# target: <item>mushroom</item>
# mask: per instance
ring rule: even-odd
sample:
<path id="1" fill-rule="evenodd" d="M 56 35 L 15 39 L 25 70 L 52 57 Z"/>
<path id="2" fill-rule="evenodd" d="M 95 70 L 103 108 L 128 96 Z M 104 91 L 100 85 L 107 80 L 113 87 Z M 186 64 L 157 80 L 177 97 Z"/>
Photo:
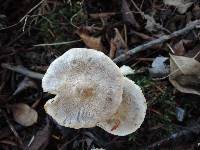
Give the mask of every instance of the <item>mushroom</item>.
<path id="1" fill-rule="evenodd" d="M 122 95 L 123 89 L 122 85 L 123 81 L 123 76 L 120 70 L 117 66 L 111 59 L 101 52 L 92 49 L 80 48 L 74 48 L 69 50 L 52 62 L 49 67 L 42 80 L 42 86 L 44 91 L 56 95 L 55 97 L 46 102 L 44 107 L 46 112 L 59 124 L 63 126 L 77 129 L 82 128 L 87 128 L 96 126 L 97 122 L 110 118 L 117 110 L 122 100 Z"/>
<path id="2" fill-rule="evenodd" d="M 144 120 L 146 112 L 146 109 L 147 107 L 145 98 L 139 86 L 137 85 L 132 81 L 125 77 L 124 76 L 124 80 L 123 85 L 124 85 L 123 90 L 123 94 L 122 98 L 123 100 L 117 111 L 112 117 L 105 121 L 98 123 L 97 127 L 98 126 L 105 130 L 106 131 L 112 134 L 120 136 L 124 136 L 129 134 L 137 130 L 141 125 Z"/>

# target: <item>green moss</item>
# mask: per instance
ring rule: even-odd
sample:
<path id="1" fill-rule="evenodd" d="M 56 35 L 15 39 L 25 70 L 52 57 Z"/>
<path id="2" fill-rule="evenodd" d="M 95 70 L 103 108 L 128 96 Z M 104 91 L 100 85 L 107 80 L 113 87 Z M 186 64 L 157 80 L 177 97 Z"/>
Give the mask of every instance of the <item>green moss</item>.
<path id="1" fill-rule="evenodd" d="M 65 4 L 61 6 L 59 6 L 51 13 L 40 17 L 37 25 L 40 31 L 39 34 L 39 38 L 41 39 L 40 43 L 53 43 L 66 41 L 70 41 L 75 40 L 76 36 L 75 37 L 74 32 L 76 29 L 71 23 L 71 18 L 78 12 L 80 12 L 75 18 L 74 16 L 73 22 L 76 26 L 80 26 L 80 24 L 84 23 L 85 19 L 83 14 L 81 14 L 80 10 L 81 10 L 81 6 L 79 1 L 74 1 L 76 2 L 72 2 L 72 6 L 68 5 L 70 4 Z M 63 49 L 67 48 L 67 45 L 65 48 L 65 45 L 55 45 L 54 48 L 59 49 Z"/>

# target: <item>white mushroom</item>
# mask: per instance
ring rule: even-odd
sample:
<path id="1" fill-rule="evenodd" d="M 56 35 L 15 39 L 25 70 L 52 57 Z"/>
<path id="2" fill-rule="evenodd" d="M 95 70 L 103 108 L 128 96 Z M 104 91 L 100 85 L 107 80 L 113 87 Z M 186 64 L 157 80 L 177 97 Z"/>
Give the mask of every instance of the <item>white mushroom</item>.
<path id="1" fill-rule="evenodd" d="M 75 48 L 66 52 L 61 56 L 52 62 L 42 80 L 42 86 L 44 91 L 57 95 L 55 97 L 47 102 L 44 107 L 47 113 L 54 118 L 57 122 L 59 124 L 66 127 L 77 128 L 87 128 L 96 126 L 97 122 L 110 118 L 117 110 L 122 100 L 122 93 L 123 89 L 122 84 L 123 80 L 123 76 L 117 66 L 111 59 L 101 52 L 92 49 L 80 48 Z"/>
<path id="2" fill-rule="evenodd" d="M 109 119 L 105 121 L 98 123 L 97 127 L 98 126 L 102 128 L 106 131 L 110 133 L 115 135 L 124 136 L 129 134 L 137 130 L 141 125 L 144 120 L 147 106 L 146 105 L 146 101 L 141 89 L 139 89 L 141 88 L 132 81 L 125 77 L 124 80 L 123 94 L 122 98 L 123 100 L 116 113 Z"/>

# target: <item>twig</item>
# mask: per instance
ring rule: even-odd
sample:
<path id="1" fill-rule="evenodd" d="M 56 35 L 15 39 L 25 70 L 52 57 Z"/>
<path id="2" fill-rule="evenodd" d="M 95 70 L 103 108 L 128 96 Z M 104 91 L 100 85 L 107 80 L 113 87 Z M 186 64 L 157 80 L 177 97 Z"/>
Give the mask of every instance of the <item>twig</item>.
<path id="1" fill-rule="evenodd" d="M 0 131 L 0 140 L 9 136 L 13 133 L 12 132 L 9 127 L 3 127 L 5 128 L 1 128 Z M 14 127 L 18 132 L 24 129 L 23 126 L 17 124 L 12 126 L 14 126 Z"/>
<path id="2" fill-rule="evenodd" d="M 34 45 L 32 45 L 36 47 L 43 46 L 50 46 L 61 45 L 65 45 L 75 43 L 82 41 L 83 40 L 76 40 L 72 41 L 63 42 L 53 43 L 45 43 L 47 44 L 43 43 L 45 44 L 40 44 Z"/>
<path id="3" fill-rule="evenodd" d="M 28 16 L 29 18 L 29 14 L 42 4 L 45 0 L 41 0 L 41 1 L 28 11 L 18 22 L 14 24 L 0 29 L 0 31 L 3 30 L 11 28 L 17 26 L 19 24 L 25 19 L 25 22 L 23 26 L 23 30 L 24 30 L 27 19 Z"/>
<path id="4" fill-rule="evenodd" d="M 173 142 L 174 143 L 179 141 L 182 145 L 183 139 L 192 140 L 190 139 L 196 135 L 197 137 L 200 133 L 200 123 L 198 120 L 197 123 L 190 127 L 185 128 L 185 129 L 173 134 L 166 138 L 156 142 L 148 146 L 147 145 L 147 149 L 157 149 L 162 147 L 168 145 Z"/>
<path id="5" fill-rule="evenodd" d="M 144 44 L 138 46 L 130 50 L 125 54 L 123 54 L 113 60 L 114 62 L 118 64 L 119 63 L 123 63 L 133 56 L 133 55 L 137 53 L 148 49 L 156 45 L 160 44 L 164 42 L 166 42 L 166 41 L 179 36 L 187 33 L 192 30 L 196 28 L 196 26 L 200 25 L 200 20 L 195 20 L 197 21 L 194 21 L 190 23 L 184 28 L 180 30 L 174 32 L 168 35 L 161 36 L 160 38 L 154 40 Z"/>
<path id="6" fill-rule="evenodd" d="M 34 72 L 30 70 L 29 70 L 26 68 L 22 66 L 16 66 L 6 63 L 2 63 L 1 65 L 2 67 L 16 72 L 20 73 L 24 75 L 32 78 L 41 80 L 42 79 L 44 75 L 40 73 Z"/>
<path id="7" fill-rule="evenodd" d="M 24 145 L 21 138 L 20 137 L 17 131 L 16 131 L 14 126 L 13 126 L 8 118 L 7 114 L 3 111 L 0 111 L 3 113 L 4 119 L 5 117 L 7 124 L 8 122 L 9 127 L 17 139 L 18 141 L 22 148 L 23 146 L 24 148 Z"/>
<path id="8" fill-rule="evenodd" d="M 78 16 L 79 14 L 80 12 L 81 14 L 82 8 L 70 18 L 70 22 L 72 26 L 78 29 L 79 27 L 74 24 L 73 22 L 74 18 Z"/>
<path id="9" fill-rule="evenodd" d="M 180 30 L 174 32 L 169 35 L 165 35 L 159 38 L 144 44 L 138 46 L 133 49 L 129 50 L 126 54 L 123 54 L 113 60 L 116 64 L 120 64 L 121 65 L 135 54 L 142 51 L 146 50 L 152 47 L 153 46 L 160 44 L 167 41 L 168 40 L 173 38 L 184 34 L 196 28 L 196 26 L 200 25 L 200 20 L 195 20 L 197 21 L 194 21 L 189 24 L 184 28 Z M 2 63 L 4 64 L 1 64 L 2 67 L 25 75 L 29 77 L 41 80 L 42 79 L 44 75 L 42 74 L 31 71 L 26 68 L 22 66 L 14 66 L 10 64 Z M 45 46 L 44 43 L 43 45 L 39 45 L 41 46 Z"/>

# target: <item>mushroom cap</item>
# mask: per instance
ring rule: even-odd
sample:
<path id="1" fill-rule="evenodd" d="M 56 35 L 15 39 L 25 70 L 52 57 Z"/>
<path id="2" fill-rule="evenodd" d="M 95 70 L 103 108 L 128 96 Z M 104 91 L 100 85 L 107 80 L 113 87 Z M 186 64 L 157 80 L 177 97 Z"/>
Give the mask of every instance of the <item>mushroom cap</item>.
<path id="1" fill-rule="evenodd" d="M 102 128 L 106 131 L 112 134 L 120 136 L 124 136 L 129 134 L 137 130 L 141 125 L 144 120 L 146 112 L 147 107 L 145 98 L 139 86 L 134 83 L 134 82 L 125 77 L 123 85 L 124 85 L 123 90 L 122 102 L 117 111 L 111 118 L 105 121 L 98 123 L 97 127 L 98 126 Z"/>
<path id="2" fill-rule="evenodd" d="M 101 52 L 92 49 L 80 48 L 73 48 L 66 52 L 61 56 L 51 63 L 47 71 L 42 80 L 42 86 L 44 91 L 57 95 L 52 99 L 47 101 L 44 107 L 47 113 L 61 125 L 66 127 L 77 128 L 87 128 L 96 126 L 97 122 L 107 119 L 113 115 L 116 111 L 122 100 L 123 84 L 123 76 L 117 66 L 111 59 Z"/>

